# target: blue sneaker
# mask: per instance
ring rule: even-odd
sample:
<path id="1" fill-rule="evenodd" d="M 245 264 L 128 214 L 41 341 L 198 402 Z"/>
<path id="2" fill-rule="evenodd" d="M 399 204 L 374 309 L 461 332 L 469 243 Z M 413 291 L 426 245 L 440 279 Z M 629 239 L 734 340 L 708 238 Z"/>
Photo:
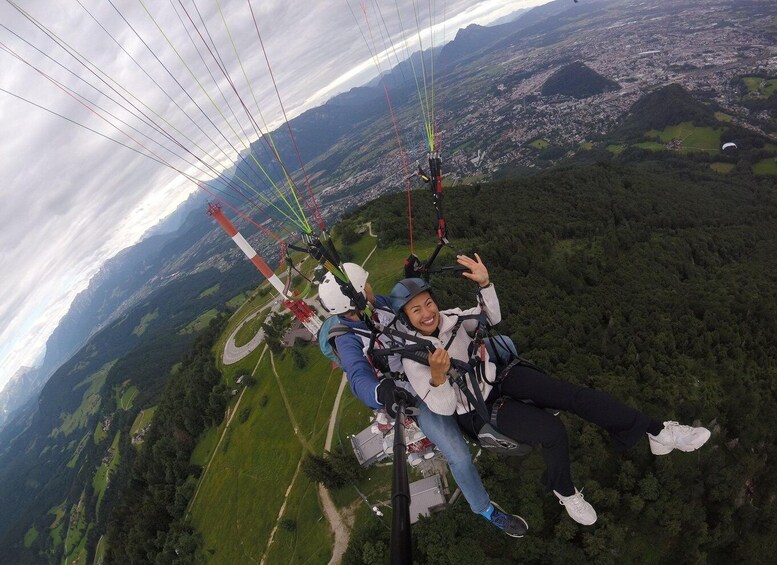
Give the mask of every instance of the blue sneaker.
<path id="1" fill-rule="evenodd" d="M 506 513 L 503 509 L 493 502 L 490 503 L 495 507 L 490 519 L 490 522 L 505 533 L 510 536 L 518 538 L 523 537 L 528 531 L 528 526 L 525 520 L 519 516 Z"/>

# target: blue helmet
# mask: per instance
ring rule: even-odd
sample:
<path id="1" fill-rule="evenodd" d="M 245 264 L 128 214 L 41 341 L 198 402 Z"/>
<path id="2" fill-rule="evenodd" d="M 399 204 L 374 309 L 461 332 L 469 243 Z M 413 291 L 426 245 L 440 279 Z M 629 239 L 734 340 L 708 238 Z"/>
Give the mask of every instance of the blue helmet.
<path id="1" fill-rule="evenodd" d="M 401 315 L 404 307 L 411 299 L 425 291 L 431 292 L 431 287 L 428 282 L 420 278 L 407 278 L 398 282 L 392 289 L 389 297 L 392 310 L 397 315 Z"/>

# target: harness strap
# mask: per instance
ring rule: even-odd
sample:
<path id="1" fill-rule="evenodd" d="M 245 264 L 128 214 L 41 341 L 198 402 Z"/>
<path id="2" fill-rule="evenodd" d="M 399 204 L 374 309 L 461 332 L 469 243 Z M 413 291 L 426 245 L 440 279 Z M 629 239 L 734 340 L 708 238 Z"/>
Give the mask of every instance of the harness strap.
<path id="1" fill-rule="evenodd" d="M 492 407 L 489 422 L 494 428 L 498 428 L 497 423 L 498 412 L 502 407 L 508 399 L 508 397 L 502 396 L 497 399 L 494 403 Z"/>
<path id="2" fill-rule="evenodd" d="M 522 364 L 521 358 L 514 359 L 508 364 L 497 374 L 496 378 L 495 383 L 500 383 L 504 380 L 511 369 L 516 366 Z"/>
<path id="3" fill-rule="evenodd" d="M 477 412 L 484 422 L 488 422 L 490 418 L 485 401 L 483 397 L 477 382 L 472 365 L 453 359 L 451 359 L 452 367 L 449 372 L 449 376 L 460 389 L 467 399 L 470 404 Z M 475 392 L 469 389 L 466 382 L 465 375 L 469 378 Z"/>
<path id="4" fill-rule="evenodd" d="M 366 357 L 372 368 L 383 377 L 398 378 L 392 372 L 387 360 L 388 356 L 395 353 L 394 348 L 385 348 L 382 343 L 378 340 L 379 332 L 360 328 L 356 328 L 343 324 L 336 324 L 330 331 L 329 338 L 332 340 L 342 335 L 350 333 L 369 340 L 368 346 L 366 352 Z"/>

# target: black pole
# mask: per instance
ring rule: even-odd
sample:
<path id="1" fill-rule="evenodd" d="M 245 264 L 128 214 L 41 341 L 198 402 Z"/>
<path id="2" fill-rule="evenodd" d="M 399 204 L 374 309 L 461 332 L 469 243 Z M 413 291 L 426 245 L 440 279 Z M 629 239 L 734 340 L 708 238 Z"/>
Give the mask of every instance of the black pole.
<path id="1" fill-rule="evenodd" d="M 404 399 L 397 399 L 393 449 L 393 464 L 394 472 L 392 492 L 392 501 L 393 517 L 391 543 L 391 565 L 408 565 L 412 564 L 411 547 L 410 498 L 409 482 L 406 461 L 405 425 L 406 409 L 406 403 Z"/>

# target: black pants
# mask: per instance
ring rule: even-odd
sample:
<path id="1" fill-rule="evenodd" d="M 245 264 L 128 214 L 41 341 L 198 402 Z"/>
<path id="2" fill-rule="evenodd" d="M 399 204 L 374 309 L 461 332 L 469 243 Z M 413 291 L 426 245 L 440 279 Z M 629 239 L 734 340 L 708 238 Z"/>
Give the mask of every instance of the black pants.
<path id="1" fill-rule="evenodd" d="M 580 386 L 553 378 L 533 367 L 522 365 L 515 365 L 494 389 L 488 399 L 489 405 L 502 395 L 509 398 L 502 406 L 497 415 L 497 427 L 503 433 L 519 442 L 541 446 L 547 470 L 546 487 L 566 497 L 575 493 L 571 476 L 568 438 L 566 429 L 560 418 L 549 413 L 545 408 L 568 411 L 607 430 L 618 449 L 625 449 L 637 443 L 646 433 L 657 434 L 664 428 L 661 423 L 598 390 Z M 465 429 L 478 424 L 479 417 L 466 415 L 458 419 Z M 530 400 L 534 404 L 528 404 L 520 400 Z"/>

